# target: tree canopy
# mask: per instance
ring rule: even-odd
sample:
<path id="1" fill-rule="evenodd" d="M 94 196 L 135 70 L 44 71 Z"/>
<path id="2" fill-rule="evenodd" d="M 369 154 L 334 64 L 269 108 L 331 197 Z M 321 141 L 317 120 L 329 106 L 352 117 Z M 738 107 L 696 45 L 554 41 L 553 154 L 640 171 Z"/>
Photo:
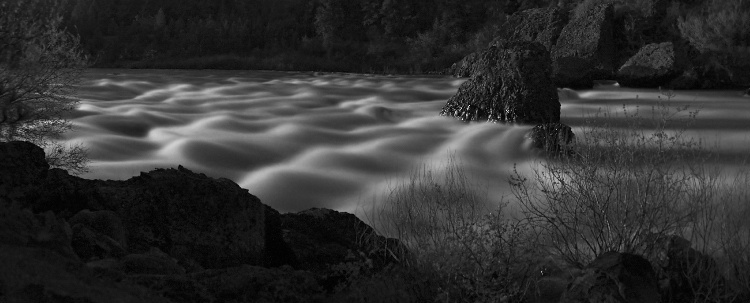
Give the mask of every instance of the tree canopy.
<path id="1" fill-rule="evenodd" d="M 84 152 L 81 147 L 68 148 L 54 142 L 55 138 L 71 128 L 70 122 L 64 118 L 64 113 L 75 108 L 77 100 L 71 97 L 73 86 L 86 64 L 85 58 L 79 49 L 79 40 L 60 27 L 62 19 L 56 15 L 57 3 L 52 1 L 16 0 L 3 0 L 0 4 L 0 82 L 0 140 L 5 141 L 20 140 L 29 141 L 47 149 L 48 159 L 53 166 L 65 167 L 74 172 L 85 170 Z"/>

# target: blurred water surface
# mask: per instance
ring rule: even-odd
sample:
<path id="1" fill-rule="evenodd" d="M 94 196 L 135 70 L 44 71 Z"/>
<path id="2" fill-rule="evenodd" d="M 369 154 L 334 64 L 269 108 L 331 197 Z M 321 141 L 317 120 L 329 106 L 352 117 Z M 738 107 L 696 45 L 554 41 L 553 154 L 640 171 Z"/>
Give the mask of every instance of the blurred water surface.
<path id="1" fill-rule="evenodd" d="M 465 124 L 437 114 L 465 79 L 419 76 L 382 76 L 355 74 L 325 74 L 298 72 L 196 70 L 188 71 L 156 70 L 115 70 L 93 69 L 88 71 L 79 89 L 80 107 L 71 114 L 76 130 L 66 135 L 65 141 L 84 143 L 90 150 L 91 172 L 82 177 L 121 180 L 155 168 L 183 166 L 213 177 L 227 177 L 282 212 L 324 207 L 354 212 L 407 178 L 411 171 L 424 165 L 437 167 L 453 155 L 472 179 L 486 188 L 493 200 L 509 194 L 507 180 L 515 163 L 521 171 L 528 170 L 535 157 L 523 136 L 531 126 L 482 123 Z M 688 106 L 688 111 L 699 110 L 697 118 L 679 125 L 686 133 L 717 150 L 728 165 L 750 152 L 750 98 L 743 97 L 741 91 L 677 91 L 671 99 L 658 90 L 620 88 L 615 85 L 601 85 L 592 90 L 561 90 L 562 122 L 572 126 L 578 134 L 584 126 L 628 127 L 622 111 L 650 115 L 651 109 L 661 102 L 672 108 Z"/>

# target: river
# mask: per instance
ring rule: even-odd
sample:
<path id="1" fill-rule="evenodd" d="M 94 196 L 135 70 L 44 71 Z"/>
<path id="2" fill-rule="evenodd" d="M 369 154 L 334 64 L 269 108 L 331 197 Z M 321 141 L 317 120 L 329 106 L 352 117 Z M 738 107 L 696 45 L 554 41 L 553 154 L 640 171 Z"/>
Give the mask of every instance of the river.
<path id="1" fill-rule="evenodd" d="M 80 106 L 70 116 L 75 128 L 63 138 L 70 143 L 83 143 L 90 151 L 90 171 L 81 177 L 122 180 L 156 168 L 183 166 L 194 171 L 233 180 L 266 203 L 282 212 L 303 210 L 312 207 L 323 207 L 357 213 L 373 201 L 377 201 L 397 184 L 407 179 L 410 172 L 425 165 L 439 171 L 442 163 L 453 156 L 472 180 L 485 185 L 492 200 L 509 194 L 507 180 L 515 164 L 521 172 L 529 170 L 536 157 L 524 135 L 531 126 L 482 123 L 465 124 L 437 114 L 465 79 L 436 76 L 389 76 L 335 73 L 191 70 L 186 71 L 93 69 L 87 71 L 79 88 Z M 586 126 L 608 125 L 618 127 L 622 111 L 649 113 L 659 102 L 672 108 L 688 106 L 681 116 L 694 109 L 700 112 L 685 125 L 685 134 L 709 145 L 722 156 L 718 164 L 731 166 L 750 151 L 750 99 L 740 91 L 675 91 L 672 97 L 655 89 L 625 89 L 606 82 L 590 90 L 559 90 L 562 122 L 572 126 L 577 134 Z M 601 113 L 616 114 L 605 117 Z"/>

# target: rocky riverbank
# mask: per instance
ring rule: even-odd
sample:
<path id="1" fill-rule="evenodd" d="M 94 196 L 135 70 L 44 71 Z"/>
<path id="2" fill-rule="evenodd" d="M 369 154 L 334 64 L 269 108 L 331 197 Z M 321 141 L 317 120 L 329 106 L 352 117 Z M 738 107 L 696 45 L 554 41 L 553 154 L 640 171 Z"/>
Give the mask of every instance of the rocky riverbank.
<path id="1" fill-rule="evenodd" d="M 435 289 L 434 276 L 412 262 L 412 255 L 399 240 L 384 238 L 352 214 L 326 209 L 311 209 L 297 213 L 281 214 L 230 180 L 212 178 L 183 168 L 154 170 L 124 181 L 87 180 L 69 175 L 66 171 L 48 167 L 41 148 L 26 142 L 0 143 L 0 302 L 386 302 L 409 302 L 438 301 L 441 289 Z M 720 302 L 746 302 L 748 294 L 736 293 L 711 257 L 691 248 L 691 242 L 676 236 L 652 235 L 653 255 L 644 256 L 614 252 L 604 253 L 588 265 L 572 264 L 538 251 L 524 259 L 531 263 L 518 265 L 529 270 L 522 277 L 526 288 L 517 299 L 524 302 L 690 302 L 702 297 L 727 299 Z M 510 298 L 494 298 L 501 302 Z"/>
<path id="2" fill-rule="evenodd" d="M 378 272 L 390 264 L 398 263 L 395 257 L 401 247 L 398 241 L 381 237 L 354 215 L 326 209 L 312 209 L 294 214 L 280 214 L 228 179 L 214 179 L 181 167 L 174 169 L 158 169 L 124 181 L 88 180 L 69 175 L 65 170 L 49 168 L 41 148 L 26 142 L 0 143 L 0 281 L 0 296 L 7 302 L 308 302 L 325 298 L 347 283 L 348 272 L 355 270 L 362 275 Z"/>
<path id="3" fill-rule="evenodd" d="M 711 54 L 701 54 L 685 38 L 666 29 L 678 27 L 676 18 L 669 24 L 660 24 L 670 8 L 667 1 L 653 1 L 648 10 L 650 14 L 641 15 L 625 11 L 627 6 L 618 6 L 611 2 L 604 2 L 596 5 L 582 6 L 581 12 L 568 17 L 568 12 L 556 6 L 520 11 L 509 17 L 488 49 L 468 55 L 445 72 L 458 77 L 470 77 L 483 70 L 488 63 L 484 60 L 502 40 L 536 42 L 549 52 L 551 60 L 551 78 L 557 87 L 591 88 L 594 80 L 617 80 L 622 87 L 682 89 L 744 88 L 750 85 L 750 79 L 746 60 L 732 60 Z M 644 37 L 629 32 L 640 26 L 658 29 L 660 34 Z M 638 16 L 639 20 L 629 20 L 623 16 Z M 747 55 L 747 50 L 737 52 Z"/>

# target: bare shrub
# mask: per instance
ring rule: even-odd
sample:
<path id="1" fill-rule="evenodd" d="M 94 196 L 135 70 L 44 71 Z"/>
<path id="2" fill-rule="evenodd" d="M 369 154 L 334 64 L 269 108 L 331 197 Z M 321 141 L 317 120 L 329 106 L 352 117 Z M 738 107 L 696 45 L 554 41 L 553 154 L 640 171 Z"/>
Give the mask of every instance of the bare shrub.
<path id="1" fill-rule="evenodd" d="M 701 52 L 715 51 L 722 52 L 729 52 L 739 50 L 746 50 L 750 45 L 750 31 L 746 30 L 750 27 L 750 2 L 743 0 L 711 0 L 705 2 L 702 8 L 698 9 L 684 17 L 681 17 L 678 22 L 678 27 L 683 37 Z"/>
<path id="2" fill-rule="evenodd" d="M 631 114 L 624 107 L 622 113 L 602 113 L 604 125 L 585 126 L 572 147 L 578 155 L 539 162 L 529 177 L 518 172 L 511 179 L 512 190 L 532 228 L 540 232 L 539 241 L 547 251 L 579 266 L 587 264 L 597 256 L 608 251 L 635 253 L 648 257 L 661 277 L 678 286 L 682 293 L 665 294 L 665 302 L 735 302 L 750 299 L 750 225 L 746 222 L 750 211 L 750 167 L 746 163 L 736 166 L 739 170 L 731 175 L 708 163 L 714 155 L 711 150 L 684 134 L 684 126 L 695 119 L 697 112 L 684 108 L 670 109 L 667 102 L 653 108 L 650 115 L 645 116 L 637 110 Z M 666 248 L 664 240 L 674 236 L 683 239 L 677 248 Z M 670 249 L 677 249 L 668 268 L 661 262 Z M 615 126 L 616 120 L 625 120 L 625 125 Z M 672 93 L 664 93 L 671 100 Z"/>
<path id="3" fill-rule="evenodd" d="M 689 229 L 683 236 L 692 242 L 695 249 L 711 257 L 714 262 L 712 268 L 708 268 L 697 262 L 691 263 L 690 287 L 696 295 L 694 302 L 731 302 L 735 300 L 745 301 L 750 299 L 750 224 L 747 219 L 750 215 L 750 165 L 746 162 L 738 165 L 740 169 L 736 172 L 723 174 L 708 187 L 708 194 L 710 198 L 705 200 L 706 204 L 696 214 Z"/>
<path id="4" fill-rule="evenodd" d="M 586 264 L 604 252 L 615 251 L 646 255 L 654 249 L 651 234 L 666 235 L 679 233 L 686 227 L 695 211 L 694 203 L 701 189 L 694 186 L 708 178 L 699 161 L 700 146 L 681 132 L 670 129 L 671 124 L 680 118 L 693 118 L 696 112 L 686 112 L 685 107 L 675 112 L 663 105 L 652 109 L 650 118 L 644 118 L 639 110 L 631 114 L 624 107 L 622 114 L 602 113 L 606 121 L 626 120 L 629 124 L 623 128 L 606 125 L 585 128 L 572 148 L 578 155 L 540 163 L 530 178 L 517 172 L 511 179 L 513 193 L 531 224 L 542 233 L 542 240 L 548 249 L 573 264 Z"/>
<path id="5" fill-rule="evenodd" d="M 80 51 L 78 39 L 65 32 L 61 27 L 61 18 L 56 15 L 59 3 L 55 1 L 22 1 L 15 0 L 0 2 L 0 54 L 0 141 L 22 140 L 32 142 L 46 149 L 47 153 L 53 155 L 49 160 L 51 165 L 70 169 L 73 173 L 86 171 L 86 151 L 80 146 L 64 146 L 53 141 L 72 127 L 69 121 L 63 115 L 74 108 L 79 101 L 71 97 L 74 86 L 85 66 L 85 58 Z"/>
<path id="6" fill-rule="evenodd" d="M 444 302 L 482 302 L 503 299 L 512 302 L 520 301 L 528 291 L 532 281 L 534 240 L 524 221 L 508 218 L 504 215 L 502 205 L 491 206 L 481 188 L 471 182 L 455 158 L 451 158 L 442 170 L 426 167 L 413 171 L 408 181 L 394 186 L 382 203 L 374 207 L 368 215 L 375 226 L 383 233 L 400 239 L 408 248 L 409 256 L 404 258 L 407 271 L 415 275 L 430 278 L 420 283 L 431 289 L 429 298 L 421 298 L 429 301 Z"/>

